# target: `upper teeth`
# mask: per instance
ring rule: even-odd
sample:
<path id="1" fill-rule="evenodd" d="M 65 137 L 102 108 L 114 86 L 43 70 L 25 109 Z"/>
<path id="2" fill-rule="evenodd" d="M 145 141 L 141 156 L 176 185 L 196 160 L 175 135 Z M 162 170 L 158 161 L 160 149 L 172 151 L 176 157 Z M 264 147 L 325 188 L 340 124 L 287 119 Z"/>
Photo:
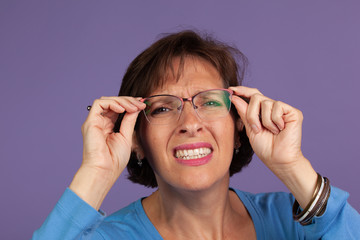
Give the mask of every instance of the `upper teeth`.
<path id="1" fill-rule="evenodd" d="M 198 148 L 194 149 L 182 150 L 177 150 L 175 154 L 175 155 L 177 158 L 188 159 L 194 159 L 203 157 L 211 153 L 211 149 L 209 148 Z"/>

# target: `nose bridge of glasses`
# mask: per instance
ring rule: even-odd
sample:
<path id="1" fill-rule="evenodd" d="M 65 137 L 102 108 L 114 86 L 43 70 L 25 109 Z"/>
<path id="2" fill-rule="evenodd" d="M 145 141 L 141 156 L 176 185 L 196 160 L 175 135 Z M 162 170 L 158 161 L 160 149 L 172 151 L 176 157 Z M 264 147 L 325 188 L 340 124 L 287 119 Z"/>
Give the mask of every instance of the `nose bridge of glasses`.
<path id="1" fill-rule="evenodd" d="M 200 117 L 197 111 L 197 106 L 194 104 L 193 99 L 192 97 L 188 98 L 181 98 L 182 100 L 182 107 L 180 115 L 183 115 L 179 117 L 187 117 L 189 116 L 184 116 L 184 114 L 186 115 L 191 114 L 197 118 L 199 119 Z M 189 105 L 185 111 L 185 108 L 186 103 L 187 101 L 190 105 L 190 107 Z"/>
<path id="2" fill-rule="evenodd" d="M 196 111 L 197 107 L 194 102 L 194 100 L 193 102 L 194 97 L 190 97 L 188 98 L 181 98 L 182 100 L 182 106 L 183 104 L 182 108 L 184 108 L 186 102 L 189 102 L 190 106 L 191 104 L 192 106 Z"/>

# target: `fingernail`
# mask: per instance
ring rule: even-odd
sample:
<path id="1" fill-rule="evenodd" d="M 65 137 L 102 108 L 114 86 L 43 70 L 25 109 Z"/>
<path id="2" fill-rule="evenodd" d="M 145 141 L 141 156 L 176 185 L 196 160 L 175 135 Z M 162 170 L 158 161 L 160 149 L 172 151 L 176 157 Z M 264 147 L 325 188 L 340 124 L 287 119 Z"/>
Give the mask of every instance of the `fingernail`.
<path id="1" fill-rule="evenodd" d="M 278 130 L 272 130 L 273 134 L 277 135 L 278 134 L 281 132 Z"/>
<path id="2" fill-rule="evenodd" d="M 251 125 L 252 128 L 255 133 L 258 133 L 259 131 L 259 129 L 256 124 Z"/>

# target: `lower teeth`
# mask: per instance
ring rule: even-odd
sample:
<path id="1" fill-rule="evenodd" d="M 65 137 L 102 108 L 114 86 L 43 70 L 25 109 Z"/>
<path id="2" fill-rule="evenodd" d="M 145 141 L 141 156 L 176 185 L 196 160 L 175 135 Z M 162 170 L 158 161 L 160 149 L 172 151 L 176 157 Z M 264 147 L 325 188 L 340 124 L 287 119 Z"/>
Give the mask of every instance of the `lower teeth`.
<path id="1" fill-rule="evenodd" d="M 188 156 L 180 156 L 179 158 L 188 160 L 189 159 L 195 159 L 203 157 L 207 155 L 208 154 L 202 154 L 202 155 Z"/>

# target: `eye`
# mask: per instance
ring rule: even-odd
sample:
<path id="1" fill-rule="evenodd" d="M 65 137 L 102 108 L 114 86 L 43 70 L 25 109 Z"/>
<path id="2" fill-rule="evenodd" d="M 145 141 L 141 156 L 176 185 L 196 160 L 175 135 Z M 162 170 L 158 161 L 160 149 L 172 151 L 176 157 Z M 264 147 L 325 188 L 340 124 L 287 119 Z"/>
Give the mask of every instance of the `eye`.
<path id="1" fill-rule="evenodd" d="M 167 113 L 171 111 L 171 109 L 164 107 L 159 107 L 157 108 L 152 111 L 151 110 L 151 115 L 157 115 Z"/>
<path id="2" fill-rule="evenodd" d="M 206 101 L 203 105 L 205 107 L 215 107 L 222 106 L 222 103 L 218 101 L 214 100 L 208 100 L 210 101 Z"/>

